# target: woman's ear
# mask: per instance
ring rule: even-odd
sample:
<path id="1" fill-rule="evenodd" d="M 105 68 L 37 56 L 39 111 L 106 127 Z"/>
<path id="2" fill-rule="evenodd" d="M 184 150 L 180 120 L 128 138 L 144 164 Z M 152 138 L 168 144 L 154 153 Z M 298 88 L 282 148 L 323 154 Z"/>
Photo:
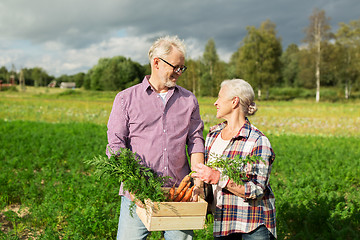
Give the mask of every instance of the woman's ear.
<path id="1" fill-rule="evenodd" d="M 233 107 L 236 108 L 239 104 L 239 97 L 234 97 L 232 100 Z"/>

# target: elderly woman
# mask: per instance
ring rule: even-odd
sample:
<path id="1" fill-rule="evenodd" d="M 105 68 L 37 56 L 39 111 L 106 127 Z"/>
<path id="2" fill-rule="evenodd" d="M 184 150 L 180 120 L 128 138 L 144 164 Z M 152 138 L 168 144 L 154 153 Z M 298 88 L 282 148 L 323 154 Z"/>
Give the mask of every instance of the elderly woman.
<path id="1" fill-rule="evenodd" d="M 269 184 L 269 180 L 271 169 L 275 156 L 268 138 L 247 120 L 247 115 L 252 115 L 256 112 L 257 108 L 254 102 L 254 92 L 250 84 L 243 80 L 239 79 L 227 80 L 222 82 L 217 101 L 213 104 L 217 107 L 217 118 L 222 118 L 226 121 L 210 128 L 205 144 L 205 162 L 215 161 L 216 156 L 221 156 L 225 158 L 232 158 L 243 159 L 247 157 L 256 156 L 262 160 L 254 162 L 252 166 L 244 164 L 243 169 L 247 174 L 248 178 L 240 184 L 236 183 L 226 175 L 223 176 L 221 169 L 214 169 L 202 164 L 197 164 L 194 169 L 196 172 L 192 176 L 200 179 L 206 183 L 212 185 L 212 190 L 214 197 L 212 205 L 212 209 L 214 216 L 214 226 L 213 233 L 215 239 L 274 239 L 276 235 L 275 212 L 275 198 Z"/>

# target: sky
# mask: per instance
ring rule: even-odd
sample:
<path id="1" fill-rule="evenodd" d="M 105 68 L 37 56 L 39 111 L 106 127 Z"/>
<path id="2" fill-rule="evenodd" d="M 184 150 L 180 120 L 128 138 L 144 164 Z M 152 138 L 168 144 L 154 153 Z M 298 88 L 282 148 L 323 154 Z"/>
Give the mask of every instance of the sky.
<path id="1" fill-rule="evenodd" d="M 283 49 L 293 43 L 300 45 L 305 37 L 304 30 L 310 24 L 309 19 L 315 8 L 325 11 L 326 17 L 330 17 L 331 31 L 336 33 L 340 22 L 348 24 L 351 20 L 360 20 L 360 0 L 197 0 L 185 0 L 181 1 L 163 0 L 34 0 L 0 0 L 0 67 L 5 66 L 9 71 L 14 66 L 17 71 L 22 68 L 42 67 L 49 75 L 57 77 L 63 74 L 72 75 L 81 72 L 85 73 L 95 65 L 100 58 L 110 58 L 120 55 L 142 64 L 148 64 L 147 52 L 153 41 L 164 35 L 175 35 L 184 40 L 187 47 L 187 58 L 197 59 L 201 57 L 209 39 L 214 39 L 216 46 L 217 52 L 221 60 L 228 62 L 232 54 L 239 48 L 239 44 L 247 34 L 246 28 L 250 26 L 259 27 L 262 22 L 269 20 L 276 24 L 277 36 L 281 38 Z"/>

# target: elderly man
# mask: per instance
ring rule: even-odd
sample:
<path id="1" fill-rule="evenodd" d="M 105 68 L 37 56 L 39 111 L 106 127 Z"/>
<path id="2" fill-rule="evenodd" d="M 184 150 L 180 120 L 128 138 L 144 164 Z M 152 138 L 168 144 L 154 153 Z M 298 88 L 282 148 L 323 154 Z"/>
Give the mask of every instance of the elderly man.
<path id="1" fill-rule="evenodd" d="M 191 170 L 187 159 L 186 150 L 190 156 L 191 166 L 204 162 L 204 150 L 203 127 L 199 112 L 199 107 L 196 97 L 189 91 L 177 85 L 177 80 L 186 69 L 185 62 L 185 45 L 176 37 L 162 37 L 153 43 L 149 51 L 149 58 L 151 66 L 151 75 L 145 77 L 141 83 L 119 92 L 115 98 L 108 123 L 108 147 L 112 152 L 116 152 L 123 148 L 128 148 L 139 155 L 145 165 L 151 168 L 157 173 L 163 176 L 171 176 L 167 186 L 177 185 Z M 149 233 L 146 228 L 136 214 L 130 216 L 129 209 L 132 198 L 131 194 L 120 187 L 121 206 L 117 238 L 126 240 L 139 239 L 145 239 Z M 193 231 L 164 231 L 164 239 L 192 239 Z M 195 181 L 196 189 L 195 193 L 200 191 L 200 181 Z M 111 151 L 107 150 L 108 156 Z"/>

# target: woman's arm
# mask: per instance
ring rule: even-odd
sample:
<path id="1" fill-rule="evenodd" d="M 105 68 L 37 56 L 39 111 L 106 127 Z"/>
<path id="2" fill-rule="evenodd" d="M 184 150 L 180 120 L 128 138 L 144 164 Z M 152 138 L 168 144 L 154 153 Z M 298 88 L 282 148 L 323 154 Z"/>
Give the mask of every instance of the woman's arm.
<path id="1" fill-rule="evenodd" d="M 241 197 L 241 198 L 245 198 L 245 187 L 246 186 L 237 184 L 232 180 L 230 179 L 228 183 L 227 184 L 224 189 L 228 190 L 229 191 L 235 195 Z"/>
<path id="2" fill-rule="evenodd" d="M 196 164 L 193 170 L 196 171 L 192 176 L 205 182 L 211 184 L 219 184 L 221 178 L 221 174 L 218 170 L 205 166 L 207 165 L 201 164 Z M 235 195 L 240 197 L 245 198 L 245 187 L 242 185 L 236 184 L 233 180 L 229 179 L 226 185 L 221 187 L 229 191 Z"/>

